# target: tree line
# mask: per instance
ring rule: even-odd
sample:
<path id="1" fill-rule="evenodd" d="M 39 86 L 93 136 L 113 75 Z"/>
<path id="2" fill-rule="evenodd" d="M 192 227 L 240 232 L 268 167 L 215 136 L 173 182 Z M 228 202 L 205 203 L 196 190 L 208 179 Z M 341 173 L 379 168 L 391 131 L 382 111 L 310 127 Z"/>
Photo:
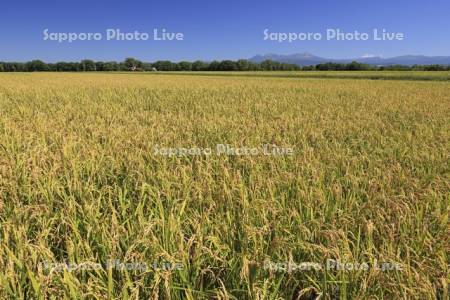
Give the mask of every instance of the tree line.
<path id="1" fill-rule="evenodd" d="M 355 62 L 345 64 L 343 63 L 334 63 L 330 62 L 328 63 L 320 64 L 310 67 L 303 67 L 302 70 L 306 70 L 333 71 L 363 71 L 377 70 L 384 71 L 382 70 L 403 71 L 446 71 L 450 70 L 450 65 L 411 65 L 413 66 L 405 65 L 399 65 L 377 66 Z"/>
<path id="2" fill-rule="evenodd" d="M 46 63 L 40 60 L 35 60 L 27 62 L 0 62 L 0 72 L 34 72 L 38 71 L 55 72 L 86 72 L 99 71 L 103 72 L 112 71 L 301 71 L 311 71 L 315 70 L 324 71 L 332 71 L 397 70 L 445 71 L 450 70 L 450 66 L 436 65 L 421 65 L 407 66 L 403 65 L 381 66 L 375 66 L 356 62 L 346 63 L 332 63 L 332 62 L 302 67 L 295 64 L 284 63 L 268 60 L 258 63 L 242 59 L 236 61 L 228 60 L 207 62 L 201 61 L 187 62 L 189 61 L 173 62 L 169 61 L 143 62 L 133 58 L 128 58 L 121 62 L 112 61 L 108 62 L 96 61 L 86 59 L 79 62 L 68 62 Z"/>

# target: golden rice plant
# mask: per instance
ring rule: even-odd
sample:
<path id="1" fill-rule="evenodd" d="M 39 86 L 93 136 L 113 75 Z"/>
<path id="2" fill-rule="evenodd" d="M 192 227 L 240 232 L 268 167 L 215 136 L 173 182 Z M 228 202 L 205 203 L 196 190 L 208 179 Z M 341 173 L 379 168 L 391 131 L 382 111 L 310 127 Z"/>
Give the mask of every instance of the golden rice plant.
<path id="1" fill-rule="evenodd" d="M 450 84 L 444 80 L 387 80 L 303 78 L 303 72 L 283 77 L 265 73 L 223 76 L 219 74 L 195 76 L 158 74 L 18 74 L 0 74 L 0 299 L 318 299 L 448 299 L 449 272 L 450 134 Z M 154 148 L 214 148 L 219 143 L 235 147 L 258 147 L 267 144 L 293 148 L 293 155 L 161 155 Z M 323 266 L 332 261 L 344 264 L 368 263 L 369 268 L 283 270 L 282 267 L 309 263 Z M 380 263 L 395 264 L 396 270 L 379 270 Z"/>

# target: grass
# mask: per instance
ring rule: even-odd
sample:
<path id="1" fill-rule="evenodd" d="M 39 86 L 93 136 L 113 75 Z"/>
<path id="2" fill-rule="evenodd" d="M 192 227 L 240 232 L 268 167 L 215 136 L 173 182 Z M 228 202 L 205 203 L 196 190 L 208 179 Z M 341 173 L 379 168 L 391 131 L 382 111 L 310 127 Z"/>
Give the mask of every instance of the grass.
<path id="1" fill-rule="evenodd" d="M 314 299 L 316 294 L 326 299 L 448 299 L 450 171 L 449 162 L 450 132 L 450 85 L 446 82 L 433 81 L 324 79 L 221 76 L 203 76 L 119 74 L 0 74 L 0 299 Z M 267 143 L 294 148 L 293 156 L 162 156 L 154 153 L 154 147 L 213 147 L 217 144 L 254 147 Z M 345 271 L 330 270 L 276 271 L 265 268 L 265 263 L 308 262 L 324 264 L 331 259 L 346 262 L 386 262 L 399 264 L 401 270 L 382 271 L 377 269 Z M 103 267 L 110 258 L 123 262 L 157 264 L 148 270 L 131 270 Z M 65 263 L 102 265 L 88 270 L 62 270 L 54 267 Z M 181 264 L 181 269 L 168 270 L 161 266 L 168 263 Z"/>

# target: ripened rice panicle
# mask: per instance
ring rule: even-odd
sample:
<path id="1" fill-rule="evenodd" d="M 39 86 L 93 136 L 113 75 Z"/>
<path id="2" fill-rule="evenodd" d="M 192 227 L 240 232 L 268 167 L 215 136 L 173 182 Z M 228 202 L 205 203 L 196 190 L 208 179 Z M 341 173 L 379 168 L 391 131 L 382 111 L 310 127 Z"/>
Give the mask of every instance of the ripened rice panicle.
<path id="1" fill-rule="evenodd" d="M 305 73 L 291 73 L 287 76 L 271 76 L 264 73 L 239 75 L 95 74 L 0 74 L 0 299 L 316 299 L 448 299 L 449 270 L 450 136 L 450 83 L 421 73 L 413 80 L 387 72 L 381 81 L 351 71 L 346 79 L 324 73 L 311 73 L 318 78 L 305 78 Z M 154 148 L 214 148 L 219 144 L 241 147 L 256 147 L 267 144 L 293 148 L 293 155 L 160 155 Z M 323 267 L 289 270 L 286 266 L 306 266 L 303 262 Z M 351 265 L 326 268 L 331 262 Z M 359 263 L 368 263 L 368 270 L 354 267 Z"/>

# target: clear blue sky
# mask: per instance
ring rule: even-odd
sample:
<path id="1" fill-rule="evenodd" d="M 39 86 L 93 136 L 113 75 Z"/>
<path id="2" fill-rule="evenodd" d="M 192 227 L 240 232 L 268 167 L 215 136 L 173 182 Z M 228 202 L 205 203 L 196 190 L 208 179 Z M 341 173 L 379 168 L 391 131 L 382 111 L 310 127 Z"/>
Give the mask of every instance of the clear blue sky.
<path id="1" fill-rule="evenodd" d="M 366 54 L 382 55 L 386 57 L 409 54 L 438 55 L 450 55 L 450 0 L 425 1 L 421 0 L 377 0 L 373 1 L 355 0 L 327 0 L 309 1 L 295 0 L 279 1 L 230 0 L 224 1 L 202 0 L 185 1 L 177 0 L 154 1 L 134 0 L 125 1 L 87 0 L 60 1 L 40 0 L 4 0 L 0 5 L 0 61 L 23 61 L 37 58 L 49 62 L 90 58 L 96 60 L 122 60 L 126 57 L 134 57 L 146 61 L 168 59 L 176 61 L 201 59 L 205 60 L 249 58 L 257 54 L 275 53 L 282 54 L 309 52 L 319 56 L 331 58 L 343 58 L 360 57 Z M 129 42 L 103 41 L 89 41 L 69 43 L 60 43 L 43 40 L 43 31 L 46 27 L 51 32 L 104 32 L 108 28 L 118 28 L 124 31 L 152 32 L 153 28 L 164 28 L 170 31 L 185 33 L 184 41 L 174 42 L 140 41 Z M 346 31 L 371 32 L 373 28 L 384 28 L 390 31 L 403 32 L 406 36 L 405 41 L 308 41 L 285 43 L 263 40 L 263 31 L 266 27 L 272 32 L 323 32 L 328 28 L 339 28 Z"/>

